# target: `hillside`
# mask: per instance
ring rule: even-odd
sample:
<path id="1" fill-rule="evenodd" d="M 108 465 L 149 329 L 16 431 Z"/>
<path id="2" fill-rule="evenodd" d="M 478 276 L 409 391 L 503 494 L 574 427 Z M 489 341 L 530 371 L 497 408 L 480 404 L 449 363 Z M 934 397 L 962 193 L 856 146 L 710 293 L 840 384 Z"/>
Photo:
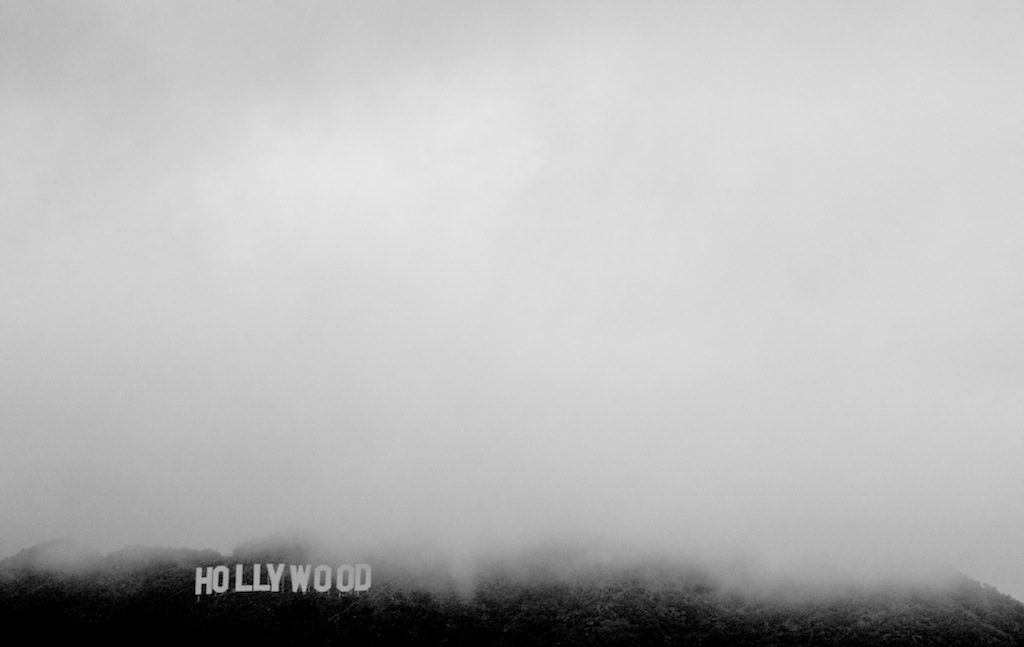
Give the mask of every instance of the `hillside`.
<path id="1" fill-rule="evenodd" d="M 715 583 L 714 579 L 698 571 L 661 565 L 569 575 L 542 563 L 520 564 L 513 570 L 494 565 L 480 572 L 470 587 L 442 578 L 426 583 L 385 564 L 374 565 L 374 586 L 363 594 L 315 593 L 228 593 L 206 596 L 194 596 L 195 566 L 234 565 L 240 554 L 226 558 L 212 551 L 134 548 L 113 553 L 101 559 L 87 550 L 78 551 L 87 559 L 80 569 L 29 559 L 49 552 L 41 546 L 0 562 L 0 609 L 8 631 L 24 629 L 45 642 L 69 637 L 127 643 L 155 637 L 189 644 L 402 644 L 591 645 L 595 644 L 706 645 L 1024 645 L 1024 605 L 959 573 L 938 586 L 849 587 L 813 593 L 793 587 L 757 593 Z"/>

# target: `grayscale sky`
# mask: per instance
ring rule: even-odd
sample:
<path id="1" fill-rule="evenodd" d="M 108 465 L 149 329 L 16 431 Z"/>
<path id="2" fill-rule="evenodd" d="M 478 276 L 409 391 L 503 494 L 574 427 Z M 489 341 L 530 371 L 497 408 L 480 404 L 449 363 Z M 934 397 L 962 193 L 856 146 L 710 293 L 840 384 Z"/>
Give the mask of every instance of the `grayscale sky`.
<path id="1" fill-rule="evenodd" d="M 1015 2 L 627 2 L 62 2 L 0 0 L 0 557 L 54 537 L 74 537 L 106 551 L 137 543 L 229 550 L 242 541 L 292 529 L 350 542 L 389 542 L 462 554 L 552 540 L 615 542 L 694 555 L 743 554 L 768 568 L 884 569 L 943 562 L 1024 599 L 1024 6 Z"/>

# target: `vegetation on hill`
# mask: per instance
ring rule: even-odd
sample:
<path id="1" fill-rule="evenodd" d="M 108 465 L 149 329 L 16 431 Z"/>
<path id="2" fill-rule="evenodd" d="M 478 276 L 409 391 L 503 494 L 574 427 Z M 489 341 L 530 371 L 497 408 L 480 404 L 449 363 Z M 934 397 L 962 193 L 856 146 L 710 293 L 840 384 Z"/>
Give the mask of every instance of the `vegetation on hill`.
<path id="1" fill-rule="evenodd" d="M 238 557 L 276 558 L 271 549 L 247 550 L 228 558 L 212 551 L 130 548 L 100 558 L 88 551 L 79 551 L 86 559 L 82 567 L 70 568 L 68 561 L 40 559 L 51 547 L 41 546 L 0 562 L 0 609 L 10 636 L 22 629 L 42 643 L 68 638 L 133 644 L 154 639 L 193 644 L 305 644 L 596 645 L 1024 645 L 1024 604 L 960 574 L 938 587 L 900 586 L 838 589 L 813 595 L 798 589 L 752 592 L 722 585 L 695 571 L 661 565 L 650 569 L 597 570 L 585 576 L 565 574 L 543 565 L 517 569 L 488 568 L 469 589 L 451 582 L 425 586 L 414 585 L 375 566 L 374 586 L 367 593 L 230 593 L 198 597 L 194 595 L 195 566 L 249 562 Z"/>

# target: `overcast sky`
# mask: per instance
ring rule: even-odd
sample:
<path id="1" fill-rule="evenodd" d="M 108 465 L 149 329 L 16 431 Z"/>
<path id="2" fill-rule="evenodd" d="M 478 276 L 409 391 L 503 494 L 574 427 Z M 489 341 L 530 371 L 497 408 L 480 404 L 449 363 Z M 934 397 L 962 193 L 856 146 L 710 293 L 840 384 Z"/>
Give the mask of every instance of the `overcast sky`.
<path id="1" fill-rule="evenodd" d="M 427 545 L 457 553 L 558 539 L 618 542 L 694 555 L 730 551 L 767 564 L 860 569 L 917 561 L 946 563 L 1024 599 L 1024 7 L 1018 3 L 602 3 L 52 2 L 0 0 L 0 557 L 53 537 L 73 537 L 108 551 L 135 543 L 229 550 L 239 542 L 290 529 L 357 542 Z"/>

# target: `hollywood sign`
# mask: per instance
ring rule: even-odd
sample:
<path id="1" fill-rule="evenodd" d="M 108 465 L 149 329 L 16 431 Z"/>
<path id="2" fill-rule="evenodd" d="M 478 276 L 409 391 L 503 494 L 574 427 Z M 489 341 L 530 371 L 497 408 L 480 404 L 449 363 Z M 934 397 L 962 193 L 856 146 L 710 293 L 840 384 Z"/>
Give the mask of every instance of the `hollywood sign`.
<path id="1" fill-rule="evenodd" d="M 196 596 L 224 593 L 230 589 L 236 592 L 281 592 L 286 564 L 266 564 L 266 578 L 260 563 L 254 563 L 248 570 L 244 564 L 236 564 L 234 570 L 234 585 L 231 589 L 231 570 L 226 566 L 196 567 L 195 592 Z M 287 565 L 292 592 L 306 593 L 310 586 L 317 592 L 328 592 L 333 588 L 341 592 L 359 592 L 368 590 L 371 585 L 371 567 L 367 564 L 342 565 L 335 568 L 325 565 Z M 250 575 L 246 582 L 246 572 Z"/>

